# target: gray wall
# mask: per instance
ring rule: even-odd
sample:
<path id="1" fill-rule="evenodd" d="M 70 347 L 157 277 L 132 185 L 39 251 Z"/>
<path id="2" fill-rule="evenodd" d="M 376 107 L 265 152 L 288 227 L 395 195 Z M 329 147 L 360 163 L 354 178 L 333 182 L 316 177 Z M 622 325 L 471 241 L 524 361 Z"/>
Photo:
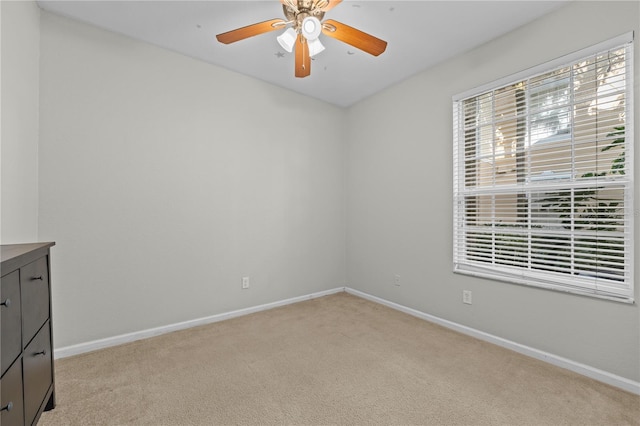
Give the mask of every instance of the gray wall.
<path id="1" fill-rule="evenodd" d="M 1 1 L 0 6 L 2 13 L 1 26 L 1 86 L 0 179 L 0 241 L 4 244 L 36 241 L 38 228 L 37 218 L 38 210 L 38 129 L 39 51 L 40 36 L 39 25 L 40 10 L 34 2 Z"/>
<path id="2" fill-rule="evenodd" d="M 640 8 L 638 2 L 573 2 L 544 18 L 425 72 L 368 99 L 351 108 L 348 115 L 347 142 L 347 190 L 348 198 L 347 245 L 348 285 L 364 292 L 504 338 L 592 366 L 636 381 L 640 380 L 640 316 L 638 306 L 589 298 L 452 274 L 452 96 L 456 94 L 633 30 L 639 35 Z M 638 99 L 639 44 L 635 42 L 635 99 Z M 473 305 L 462 304 L 462 289 L 473 290 Z M 636 184 L 635 209 L 638 218 L 640 196 Z M 401 275 L 401 286 L 394 286 L 394 274 Z M 637 105 L 634 120 L 638 141 L 638 109 Z M 636 253 L 640 244 L 636 225 L 635 239 Z M 635 298 L 639 299 L 640 287 L 636 281 Z M 640 265 L 636 255 L 635 268 L 637 277 Z M 639 164 L 639 152 L 635 151 L 635 165 Z"/>
<path id="3" fill-rule="evenodd" d="M 343 286 L 345 274 L 344 153 L 342 111 L 328 104 L 159 48 L 42 11 L 41 26 L 39 239 L 56 241 L 53 256 L 53 304 L 55 344 L 60 347 L 197 318 Z M 242 276 L 251 276 L 251 289 L 241 290 Z M 317 122 L 331 124 L 318 130 Z"/>

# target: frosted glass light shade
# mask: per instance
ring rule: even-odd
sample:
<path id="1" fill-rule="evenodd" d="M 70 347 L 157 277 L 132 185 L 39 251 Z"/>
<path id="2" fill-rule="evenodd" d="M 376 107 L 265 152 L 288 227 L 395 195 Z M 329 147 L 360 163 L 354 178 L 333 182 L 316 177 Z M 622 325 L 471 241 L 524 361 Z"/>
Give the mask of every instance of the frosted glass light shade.
<path id="1" fill-rule="evenodd" d="M 292 28 L 288 28 L 284 33 L 277 37 L 277 40 L 283 49 L 290 53 L 291 53 L 295 44 L 296 39 L 297 35 L 296 31 Z"/>
<path id="2" fill-rule="evenodd" d="M 308 17 L 303 20 L 302 24 L 301 31 L 305 38 L 310 41 L 318 38 L 321 32 L 321 23 L 317 18 L 313 17 Z"/>
<path id="3" fill-rule="evenodd" d="M 312 40 L 307 40 L 309 48 L 309 57 L 313 57 L 317 54 L 325 50 L 325 48 L 319 39 L 314 39 Z"/>

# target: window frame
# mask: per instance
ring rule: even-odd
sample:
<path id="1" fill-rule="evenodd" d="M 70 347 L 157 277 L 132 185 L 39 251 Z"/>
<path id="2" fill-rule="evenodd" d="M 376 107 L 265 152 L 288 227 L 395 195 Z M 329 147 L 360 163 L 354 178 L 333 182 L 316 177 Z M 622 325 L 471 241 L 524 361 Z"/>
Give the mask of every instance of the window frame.
<path id="1" fill-rule="evenodd" d="M 496 266 L 491 264 L 478 266 L 464 257 L 469 255 L 465 248 L 467 234 L 463 227 L 469 217 L 464 200 L 469 195 L 465 190 L 466 154 L 464 120 L 465 114 L 463 101 L 498 90 L 575 63 L 580 60 L 611 49 L 632 46 L 626 50 L 625 68 L 626 76 L 625 100 L 627 117 L 625 121 L 625 148 L 627 160 L 625 164 L 625 179 L 619 179 L 624 185 L 625 202 L 633 211 L 634 205 L 634 172 L 633 168 L 634 124 L 633 40 L 634 36 L 633 32 L 628 32 L 617 37 L 509 76 L 505 77 L 453 96 L 453 169 L 454 173 L 453 194 L 453 272 L 518 284 L 634 304 L 634 214 L 625 215 L 626 235 L 630 235 L 629 245 L 625 245 L 625 263 L 629 268 L 629 276 L 623 288 L 608 292 L 572 284 L 572 275 L 556 272 L 554 277 L 552 273 L 536 271 L 530 268 Z M 572 119 L 567 137 L 571 138 L 574 130 Z M 500 190 L 495 188 L 486 193 L 497 195 L 501 194 Z M 495 242 L 491 252 L 492 259 L 496 260 Z M 527 222 L 530 226 L 533 218 L 529 216 Z M 574 238 L 577 232 L 573 230 L 570 234 Z M 518 269 L 526 272 L 518 275 Z M 527 173 L 527 179 L 534 177 Z M 481 161 L 479 152 L 477 162 Z M 531 262 L 531 253 L 527 257 Z"/>

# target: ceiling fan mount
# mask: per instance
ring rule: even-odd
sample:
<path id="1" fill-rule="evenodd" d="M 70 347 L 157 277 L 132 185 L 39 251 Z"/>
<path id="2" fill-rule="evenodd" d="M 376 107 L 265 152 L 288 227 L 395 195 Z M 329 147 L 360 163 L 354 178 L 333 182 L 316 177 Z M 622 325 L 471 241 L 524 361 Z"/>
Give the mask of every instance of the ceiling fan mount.
<path id="1" fill-rule="evenodd" d="M 342 0 L 280 0 L 286 20 L 278 19 L 272 19 L 216 35 L 218 42 L 228 44 L 261 34 L 291 26 L 291 27 L 278 37 L 278 41 L 284 49 L 291 53 L 295 47 L 295 76 L 301 78 L 310 75 L 311 57 L 325 49 L 318 38 L 321 33 L 355 47 L 375 56 L 379 55 L 385 51 L 387 42 L 364 32 L 334 20 L 322 21 L 326 12 L 341 3 Z"/>
<path id="2" fill-rule="evenodd" d="M 328 5 L 328 0 L 323 0 L 315 2 L 312 0 L 298 0 L 296 5 L 293 0 L 290 1 L 283 1 L 283 11 L 288 23 L 292 23 L 293 27 L 297 32 L 301 29 L 304 19 L 308 17 L 315 17 L 321 22 L 325 13 L 322 8 L 323 4 Z"/>

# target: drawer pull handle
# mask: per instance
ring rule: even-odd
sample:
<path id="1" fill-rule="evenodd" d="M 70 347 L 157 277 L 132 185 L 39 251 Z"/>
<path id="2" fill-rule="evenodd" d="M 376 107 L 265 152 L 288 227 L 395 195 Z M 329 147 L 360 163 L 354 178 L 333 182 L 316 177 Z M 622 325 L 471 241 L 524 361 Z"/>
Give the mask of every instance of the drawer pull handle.
<path id="1" fill-rule="evenodd" d="M 41 275 L 39 276 L 33 277 L 32 280 L 41 280 L 41 281 L 43 280 L 43 276 Z"/>
<path id="2" fill-rule="evenodd" d="M 41 350 L 43 351 L 35 352 L 33 355 L 33 356 L 46 355 L 47 353 L 46 349 Z"/>
<path id="3" fill-rule="evenodd" d="M 0 303 L 0 305 L 7 307 L 9 307 L 11 304 L 11 299 L 7 298 L 6 300 Z"/>
<path id="4" fill-rule="evenodd" d="M 13 404 L 14 403 L 10 402 L 8 404 L 0 409 L 0 411 L 11 411 L 13 408 Z"/>

